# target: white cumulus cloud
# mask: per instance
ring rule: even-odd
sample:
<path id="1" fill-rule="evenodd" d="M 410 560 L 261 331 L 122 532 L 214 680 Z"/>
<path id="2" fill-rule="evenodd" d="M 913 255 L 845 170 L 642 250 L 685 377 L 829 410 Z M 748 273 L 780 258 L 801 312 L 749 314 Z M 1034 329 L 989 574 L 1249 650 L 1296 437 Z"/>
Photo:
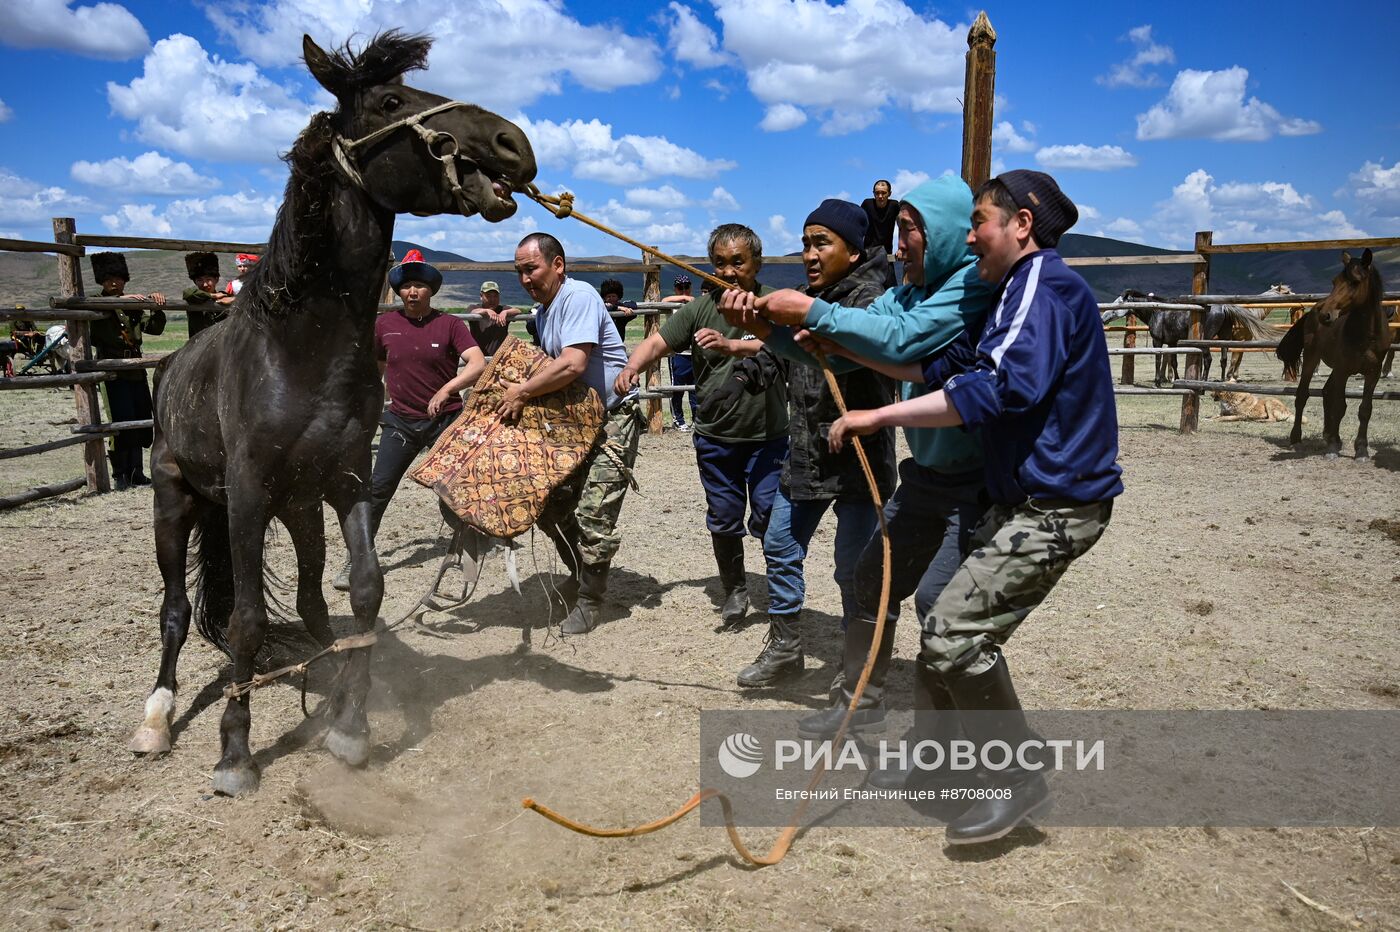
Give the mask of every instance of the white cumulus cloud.
<path id="1" fill-rule="evenodd" d="M 835 5 L 817 0 L 714 0 L 715 12 L 723 27 L 723 49 L 735 55 L 746 73 L 750 92 L 767 107 L 785 104 L 819 115 L 826 134 L 841 134 L 861 129 L 879 120 L 886 109 L 895 108 L 917 113 L 959 113 L 963 87 L 966 26 L 951 26 L 935 18 L 925 18 L 901 0 L 863 0 Z"/>
<path id="2" fill-rule="evenodd" d="M 800 237 L 788 228 L 786 216 L 780 214 L 774 214 L 768 218 L 766 231 L 763 235 L 766 254 L 772 255 L 782 255 L 797 251 L 801 245 Z"/>
<path id="3" fill-rule="evenodd" d="M 178 33 L 158 42 L 145 59 L 143 75 L 126 84 L 107 83 L 108 100 L 116 114 L 137 123 L 136 137 L 157 146 L 189 156 L 216 160 L 271 161 L 290 146 L 317 107 L 298 99 L 287 89 L 264 77 L 254 64 L 228 62 L 207 53 L 196 39 Z"/>
<path id="4" fill-rule="evenodd" d="M 253 242 L 265 241 L 271 232 L 280 198 L 247 192 L 239 192 L 231 195 L 172 200 L 161 209 L 151 204 L 124 204 L 111 213 L 101 216 L 102 223 L 113 233 L 120 234 Z"/>
<path id="5" fill-rule="evenodd" d="M 1010 121 L 1001 121 L 994 126 L 992 137 L 993 146 L 997 149 L 1015 153 L 1022 153 L 1034 151 L 1037 145 L 1032 138 L 1035 134 L 1035 126 L 1028 122 L 1023 122 L 1021 129 L 1026 135 L 1022 135 Z"/>
<path id="6" fill-rule="evenodd" d="M 188 163 L 175 161 L 155 151 L 150 151 L 131 159 L 117 157 L 101 162 L 77 161 L 70 167 L 70 174 L 77 181 L 115 192 L 151 195 L 156 194 L 170 195 L 203 193 L 220 186 L 221 182 L 216 178 L 199 175 Z"/>
<path id="7" fill-rule="evenodd" d="M 767 132 L 781 132 L 794 129 L 806 123 L 808 118 L 805 112 L 800 108 L 788 103 L 778 103 L 767 108 L 759 126 L 763 130 Z"/>
<path id="8" fill-rule="evenodd" d="M 1036 152 L 1035 159 L 1042 166 L 1052 169 L 1075 169 L 1097 171 L 1108 171 L 1132 167 L 1138 164 L 1135 156 L 1118 146 L 1108 145 L 1093 147 L 1084 144 L 1045 146 Z"/>
<path id="9" fill-rule="evenodd" d="M 1161 85 L 1160 75 L 1146 70 L 1154 66 L 1175 63 L 1175 55 L 1171 48 L 1153 41 L 1151 25 L 1143 25 L 1130 30 L 1125 39 L 1135 46 L 1135 54 L 1126 61 L 1114 65 L 1107 74 L 1096 78 L 1097 82 L 1109 87 L 1150 87 Z"/>
<path id="10" fill-rule="evenodd" d="M 506 113 L 546 96 L 564 92 L 566 81 L 598 92 L 650 82 L 661 74 L 660 52 L 654 40 L 631 35 L 616 25 L 586 25 L 570 14 L 561 0 L 396 0 L 273 0 L 261 5 L 233 4 L 208 6 L 208 14 L 222 34 L 255 63 L 267 67 L 293 66 L 301 57 L 303 32 L 325 43 L 348 35 L 369 36 L 394 27 L 424 33 L 435 38 L 427 72 L 409 77 L 414 86 Z"/>
<path id="11" fill-rule="evenodd" d="M 1383 163 L 1366 160 L 1359 170 L 1349 175 L 1347 186 L 1338 194 L 1355 199 L 1358 216 L 1367 220 L 1373 220 L 1387 229 L 1394 229 L 1400 222 L 1400 159 L 1388 168 Z"/>
<path id="12" fill-rule="evenodd" d="M 625 192 L 625 197 L 628 202 L 639 207 L 661 209 L 677 209 L 689 206 L 690 202 L 686 195 L 671 185 L 664 185 L 658 188 L 639 188 L 631 189 Z"/>
<path id="13" fill-rule="evenodd" d="M 736 162 L 723 159 L 708 159 L 693 150 L 672 143 L 664 137 L 628 134 L 615 138 L 612 125 L 594 119 L 587 121 L 576 119 L 559 123 L 520 116 L 514 120 L 531 141 L 538 162 L 545 168 L 567 168 L 575 177 L 623 185 L 639 184 L 658 177 L 709 178 L 736 167 Z"/>
<path id="14" fill-rule="evenodd" d="M 0 100 L 0 123 L 6 122 L 13 118 L 13 110 L 2 100 Z"/>
<path id="15" fill-rule="evenodd" d="M 15 174 L 8 169 L 0 167 L 0 223 L 20 225 L 47 225 L 50 218 L 57 216 L 72 215 L 89 210 L 93 207 L 92 202 L 83 196 L 72 194 L 62 187 L 47 186 Z"/>
<path id="16" fill-rule="evenodd" d="M 674 53 L 677 59 L 698 68 L 704 69 L 717 67 L 733 63 L 733 59 L 721 50 L 715 33 L 709 26 L 701 21 L 692 9 L 680 3 L 671 2 L 668 7 L 673 16 L 669 27 L 668 46 Z"/>
<path id="17" fill-rule="evenodd" d="M 892 196 L 896 199 L 901 199 L 912 189 L 929 180 L 931 176 L 927 173 L 922 171 L 913 171 L 906 169 L 899 169 L 892 180 Z"/>
<path id="18" fill-rule="evenodd" d="M 1213 230 L 1216 242 L 1233 243 L 1365 237 L 1367 233 L 1355 224 L 1340 209 L 1329 210 L 1314 197 L 1298 190 L 1290 183 L 1277 181 L 1249 182 L 1232 181 L 1218 182 L 1205 169 L 1196 169 L 1172 189 L 1170 197 L 1158 203 L 1156 213 L 1144 226 L 1168 245 L 1184 248 L 1192 243 L 1195 230 Z"/>
<path id="19" fill-rule="evenodd" d="M 702 205 L 710 210 L 731 211 L 736 211 L 740 209 L 740 205 L 730 192 L 720 186 L 716 186 L 709 197 Z"/>
<path id="20" fill-rule="evenodd" d="M 103 2 L 88 6 L 73 6 L 73 0 L 7 0 L 0 4 L 0 43 L 18 48 L 54 49 L 93 58 L 119 60 L 128 59 L 141 55 L 150 47 L 149 37 L 139 20 L 125 7 L 115 3 Z"/>
<path id="21" fill-rule="evenodd" d="M 1264 141 L 1275 135 L 1296 136 L 1321 132 L 1321 126 L 1318 122 L 1295 117 L 1284 117 L 1277 109 L 1255 97 L 1245 98 L 1248 71 L 1239 65 L 1220 71 L 1200 71 L 1187 69 L 1178 73 L 1165 99 L 1137 117 L 1137 139 L 1142 140 L 1189 138 L 1206 138 L 1224 141 Z"/>

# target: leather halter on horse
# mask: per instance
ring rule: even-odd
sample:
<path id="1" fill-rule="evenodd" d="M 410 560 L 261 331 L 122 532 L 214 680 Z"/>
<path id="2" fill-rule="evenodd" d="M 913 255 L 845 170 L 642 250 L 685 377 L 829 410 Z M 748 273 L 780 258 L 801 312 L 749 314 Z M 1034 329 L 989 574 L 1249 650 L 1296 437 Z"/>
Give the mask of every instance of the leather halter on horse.
<path id="1" fill-rule="evenodd" d="M 355 161 L 355 150 L 384 138 L 403 128 L 411 128 L 424 142 L 430 154 L 441 163 L 444 175 L 462 213 L 467 213 L 471 206 L 462 188 L 458 172 L 457 159 L 459 145 L 455 137 L 449 133 L 425 127 L 421 122 L 431 116 L 453 109 L 473 106 L 459 101 L 449 101 L 389 124 L 355 140 L 348 140 L 338 132 L 332 136 L 332 147 L 338 165 L 349 181 L 362 190 L 366 190 L 366 185 Z M 475 167 L 475 163 L 468 159 L 463 160 Z"/>

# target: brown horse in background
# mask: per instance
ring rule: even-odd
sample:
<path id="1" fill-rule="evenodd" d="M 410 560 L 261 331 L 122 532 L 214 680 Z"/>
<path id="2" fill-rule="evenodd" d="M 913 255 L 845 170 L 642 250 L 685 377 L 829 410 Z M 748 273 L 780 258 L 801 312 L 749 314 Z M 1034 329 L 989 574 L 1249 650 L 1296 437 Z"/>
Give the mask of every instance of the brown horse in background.
<path id="1" fill-rule="evenodd" d="M 1373 393 L 1392 339 L 1381 303 L 1384 295 L 1382 279 L 1372 260 L 1372 251 L 1367 248 L 1358 260 L 1345 251 L 1342 255 L 1343 269 L 1333 280 L 1332 292 L 1294 324 L 1281 341 L 1275 354 L 1284 364 L 1285 378 L 1298 374 L 1300 358 L 1302 363 L 1295 400 L 1295 419 L 1289 443 L 1299 445 L 1310 380 L 1320 361 L 1326 363 L 1332 371 L 1324 387 L 1324 435 L 1327 459 L 1335 459 L 1341 451 L 1340 424 L 1346 408 L 1346 383 L 1351 374 L 1363 375 L 1363 397 L 1358 412 L 1359 425 L 1355 443 L 1355 459 L 1360 462 L 1368 461 L 1367 429 L 1372 409 Z"/>

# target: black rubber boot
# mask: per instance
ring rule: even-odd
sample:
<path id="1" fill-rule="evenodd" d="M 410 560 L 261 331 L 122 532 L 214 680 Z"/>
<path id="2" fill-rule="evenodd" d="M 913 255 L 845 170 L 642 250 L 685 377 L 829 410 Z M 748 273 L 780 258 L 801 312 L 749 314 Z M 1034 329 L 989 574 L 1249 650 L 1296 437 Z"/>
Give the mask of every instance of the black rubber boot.
<path id="1" fill-rule="evenodd" d="M 872 644 L 875 624 L 856 617 L 847 627 L 844 638 L 840 682 L 830 707 L 799 720 L 798 732 L 807 737 L 829 738 L 835 735 L 848 709 Z M 849 731 L 883 731 L 886 715 L 884 696 L 886 679 L 891 659 L 894 639 L 894 625 L 887 623 L 870 679 L 849 725 Z"/>
<path id="2" fill-rule="evenodd" d="M 978 673 L 950 678 L 949 687 L 967 735 L 980 749 L 992 740 L 1004 741 L 1015 751 L 1023 741 L 1038 739 L 1027 724 L 1004 657 L 998 652 L 991 667 Z M 1007 799 L 980 799 L 946 826 L 946 839 L 951 844 L 974 844 L 992 841 L 1003 837 L 1050 803 L 1048 784 L 1040 771 L 1021 767 L 1014 758 L 1007 769 L 987 773 L 985 784 L 990 790 L 1008 790 Z M 1038 758 L 1026 762 L 1033 765 L 1041 762 Z"/>
<path id="3" fill-rule="evenodd" d="M 607 578 L 610 567 L 608 563 L 595 565 L 583 564 L 579 576 L 576 601 L 561 625 L 561 632 L 567 635 L 582 634 L 590 631 L 596 626 L 606 588 Z"/>
<path id="4" fill-rule="evenodd" d="M 768 686 L 802 673 L 804 666 L 804 656 L 799 624 L 800 612 L 782 615 L 769 615 L 770 626 L 763 649 L 754 662 L 740 671 L 736 680 L 740 686 L 749 688 Z"/>
<path id="5" fill-rule="evenodd" d="M 744 563 L 744 537 L 712 534 L 712 544 L 718 567 L 719 577 L 725 593 L 725 600 L 721 612 L 722 625 L 725 629 L 735 628 L 740 625 L 746 616 L 749 605 L 748 593 Z"/>
<path id="6" fill-rule="evenodd" d="M 949 742 L 964 737 L 953 698 L 941 674 L 919 662 L 916 666 L 914 697 L 915 719 L 914 729 L 905 741 L 911 756 L 904 768 L 873 770 L 867 780 L 868 785 L 880 789 L 902 789 L 915 790 L 957 785 L 971 785 L 979 781 L 973 772 L 950 770 L 947 758 Z M 914 747 L 921 741 L 935 741 L 945 752 L 941 766 L 927 769 L 917 766 L 912 756 Z M 924 753 L 924 759 L 933 761 L 932 751 Z"/>

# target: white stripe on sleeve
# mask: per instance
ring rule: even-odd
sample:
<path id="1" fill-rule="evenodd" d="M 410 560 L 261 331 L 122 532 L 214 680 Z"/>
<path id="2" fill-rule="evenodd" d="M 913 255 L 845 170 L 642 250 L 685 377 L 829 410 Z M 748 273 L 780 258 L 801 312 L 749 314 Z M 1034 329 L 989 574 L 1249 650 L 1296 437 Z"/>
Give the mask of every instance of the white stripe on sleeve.
<path id="1" fill-rule="evenodd" d="M 1022 330 L 1026 316 L 1035 296 L 1041 267 L 1042 257 L 1036 256 L 1032 260 L 1021 300 L 1003 340 L 990 354 L 994 367 L 999 367 L 1001 359 Z"/>

